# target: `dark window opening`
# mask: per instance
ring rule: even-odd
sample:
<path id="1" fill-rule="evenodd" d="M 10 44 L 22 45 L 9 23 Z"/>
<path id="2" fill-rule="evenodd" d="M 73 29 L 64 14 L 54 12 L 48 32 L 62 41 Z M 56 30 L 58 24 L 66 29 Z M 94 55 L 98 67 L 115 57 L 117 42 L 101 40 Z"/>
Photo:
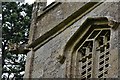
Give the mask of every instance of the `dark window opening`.
<path id="1" fill-rule="evenodd" d="M 100 59 L 104 58 L 104 55 L 103 55 L 99 57 L 101 58 Z"/>
<path id="2" fill-rule="evenodd" d="M 83 74 L 82 75 L 86 74 L 86 71 L 85 71 L 81 73 Z"/>
<path id="3" fill-rule="evenodd" d="M 98 70 L 101 71 L 103 70 L 103 67 L 102 67 Z"/>
<path id="4" fill-rule="evenodd" d="M 88 57 L 88 59 L 92 58 L 92 54 L 89 54 Z"/>
<path id="5" fill-rule="evenodd" d="M 98 64 L 102 65 L 104 62 L 105 61 L 102 61 Z"/>
<path id="6" fill-rule="evenodd" d="M 91 66 L 88 70 L 88 72 L 91 71 Z"/>
<path id="7" fill-rule="evenodd" d="M 109 43 L 107 43 L 106 47 L 108 50 L 110 46 Z"/>
<path id="8" fill-rule="evenodd" d="M 106 74 L 108 74 L 108 71 L 103 72 Z"/>
<path id="9" fill-rule="evenodd" d="M 98 41 L 99 41 L 99 46 L 103 45 L 103 37 L 100 37 Z"/>
<path id="10" fill-rule="evenodd" d="M 110 60 L 109 59 L 109 57 L 104 60 L 106 61 Z"/>
<path id="11" fill-rule="evenodd" d="M 91 60 L 88 64 L 89 65 L 93 64 L 92 63 Z"/>
<path id="12" fill-rule="evenodd" d="M 82 58 L 82 63 L 85 63 L 86 62 L 86 58 Z"/>
<path id="13" fill-rule="evenodd" d="M 90 49 L 90 52 L 92 52 L 92 47 L 88 49 Z"/>
<path id="14" fill-rule="evenodd" d="M 104 47 L 100 47 L 100 53 L 104 52 L 105 51 Z"/>
<path id="15" fill-rule="evenodd" d="M 98 76 L 98 78 L 102 78 L 103 76 L 103 74 L 102 74 Z"/>
<path id="16" fill-rule="evenodd" d="M 82 69 L 86 68 L 86 65 L 85 65 L 81 67 L 83 68 Z"/>
<path id="17" fill-rule="evenodd" d="M 108 67 L 109 65 L 110 64 L 106 64 L 105 67 Z"/>
<path id="18" fill-rule="evenodd" d="M 91 74 L 90 73 L 87 77 L 87 78 L 91 78 Z"/>

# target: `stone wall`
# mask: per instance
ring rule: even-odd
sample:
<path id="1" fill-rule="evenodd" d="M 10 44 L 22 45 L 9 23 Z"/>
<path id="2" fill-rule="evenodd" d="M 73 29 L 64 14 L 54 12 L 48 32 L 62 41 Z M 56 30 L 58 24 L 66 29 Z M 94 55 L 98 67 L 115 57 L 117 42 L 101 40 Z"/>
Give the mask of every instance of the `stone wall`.
<path id="1" fill-rule="evenodd" d="M 84 15 L 79 15 L 83 17 L 81 17 L 75 22 L 63 30 L 55 36 L 50 38 L 50 40 L 49 40 L 43 44 L 38 48 L 34 50 L 34 54 L 33 52 L 29 52 L 27 57 L 26 66 L 25 76 L 24 77 L 28 78 L 31 74 L 31 78 L 65 78 L 66 76 L 66 62 L 62 63 L 64 64 L 59 63 L 58 59 L 59 54 L 63 54 L 63 51 L 66 44 L 73 35 L 82 24 L 88 17 L 93 17 L 91 18 L 98 17 L 107 17 L 117 22 L 119 22 L 120 21 L 118 13 L 120 12 L 119 10 L 119 6 L 120 2 L 105 2 L 107 3 L 102 3 L 96 6 L 93 10 L 88 12 Z M 38 38 L 45 35 L 43 34 L 45 34 L 52 29 L 61 22 L 63 21 L 79 9 L 87 4 L 88 3 L 81 3 L 76 2 L 78 3 L 62 3 L 51 9 L 44 15 L 40 17 L 38 16 L 36 25 L 35 30 L 34 36 L 34 40 L 33 42 Z M 120 76 L 118 73 L 118 67 L 120 66 L 118 63 L 118 61 L 120 57 L 118 53 L 120 53 L 120 25 L 119 27 L 113 30 L 112 29 L 111 42 L 111 53 L 113 57 L 111 59 L 111 64 L 114 65 L 111 71 L 112 71 L 113 74 L 110 74 L 109 78 L 110 77 L 118 77 L 118 75 Z M 32 58 L 32 62 L 31 60 L 31 56 L 28 55 L 34 55 Z M 32 30 L 34 26 L 31 26 L 31 28 Z M 30 69 L 30 65 L 32 65 L 31 67 Z M 71 23 L 70 21 L 68 24 Z M 33 34 L 29 35 L 32 36 Z M 65 27 L 67 25 L 66 23 Z M 31 69 L 31 73 L 30 71 Z M 74 21 L 74 18 L 73 19 Z M 115 53 L 117 54 L 114 54 Z M 119 70 L 120 72 L 120 69 Z"/>
<path id="2" fill-rule="evenodd" d="M 54 8 L 53 8 L 46 13 L 46 14 L 41 17 L 38 18 L 37 22 L 36 26 L 37 25 L 35 33 L 35 39 L 36 39 L 44 34 L 48 31 L 55 27 L 57 25 L 62 21 L 65 19 L 77 10 L 86 3 L 80 3 L 74 2 L 76 3 L 66 3 L 58 4 L 58 6 Z"/>

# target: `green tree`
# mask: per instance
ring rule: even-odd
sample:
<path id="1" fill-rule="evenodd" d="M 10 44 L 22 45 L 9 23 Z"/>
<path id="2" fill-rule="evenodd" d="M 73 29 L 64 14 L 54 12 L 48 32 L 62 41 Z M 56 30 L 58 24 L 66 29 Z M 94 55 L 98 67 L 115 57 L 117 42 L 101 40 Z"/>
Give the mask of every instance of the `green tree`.
<path id="1" fill-rule="evenodd" d="M 21 79 L 22 79 L 23 75 L 24 75 L 25 65 L 26 54 L 22 54 L 18 51 L 14 52 L 16 51 L 12 51 L 10 50 L 15 48 L 13 47 L 19 46 L 23 44 L 26 44 L 28 40 L 28 33 L 30 25 L 31 19 L 32 7 L 33 6 L 26 3 L 14 2 L 2 2 L 2 39 L 3 37 L 2 42 L 2 68 L 3 66 L 2 73 L 2 79 L 8 79 L 12 77 L 12 78 Z"/>

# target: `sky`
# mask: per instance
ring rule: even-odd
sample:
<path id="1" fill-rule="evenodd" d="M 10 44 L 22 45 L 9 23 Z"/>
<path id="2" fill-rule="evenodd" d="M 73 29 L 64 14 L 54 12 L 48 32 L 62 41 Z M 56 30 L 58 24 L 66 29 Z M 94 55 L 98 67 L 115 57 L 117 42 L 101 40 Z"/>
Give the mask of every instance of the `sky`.
<path id="1" fill-rule="evenodd" d="M 35 0 L 25 0 L 25 2 L 30 4 L 34 3 Z M 56 0 L 47 0 L 47 5 L 48 5 L 54 1 Z"/>

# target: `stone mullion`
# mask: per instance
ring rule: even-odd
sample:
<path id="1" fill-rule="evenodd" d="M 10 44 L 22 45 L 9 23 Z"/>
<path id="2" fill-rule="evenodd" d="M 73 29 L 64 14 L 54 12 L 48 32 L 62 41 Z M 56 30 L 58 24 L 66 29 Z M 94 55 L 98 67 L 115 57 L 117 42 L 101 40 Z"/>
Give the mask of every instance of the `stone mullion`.
<path id="1" fill-rule="evenodd" d="M 107 37 L 108 35 L 106 35 L 106 37 L 105 37 L 105 52 L 104 54 L 106 59 L 109 58 L 109 54 L 106 55 L 107 52 L 109 52 L 109 48 L 107 49 L 107 46 L 106 45 L 109 44 L 109 41 L 107 40 Z M 107 61 L 107 63 L 105 62 L 105 65 L 104 65 L 105 66 L 105 70 L 104 73 L 105 73 L 105 77 L 107 77 L 107 75 L 108 73 L 105 73 L 106 72 L 106 66 L 105 65 L 108 64 L 109 67 L 109 61 Z M 108 67 L 107 67 L 107 71 L 108 71 Z M 111 36 L 109 35 L 109 37 Z M 106 60 L 105 61 L 106 61 Z"/>
<path id="2" fill-rule="evenodd" d="M 99 55 L 98 60 L 98 70 L 99 68 L 98 72 L 98 79 L 99 77 L 99 76 L 103 74 L 103 70 L 101 71 L 99 71 L 103 66 L 104 68 L 104 65 L 100 64 L 100 63 L 104 60 L 100 59 L 101 54 L 102 56 L 103 54 L 102 55 L 103 51 L 102 53 L 100 52 L 101 48 L 102 47 L 104 46 L 99 44 L 101 43 L 98 43 L 99 47 L 98 48 L 98 57 Z"/>
<path id="3" fill-rule="evenodd" d="M 98 69 L 101 69 L 100 68 L 100 63 L 99 65 L 100 61 L 100 53 L 101 55 L 100 50 L 98 50 Z M 99 70 L 98 71 L 98 75 L 96 76 L 99 76 Z M 99 48 L 100 48 L 100 47 L 99 46 Z"/>
<path id="4" fill-rule="evenodd" d="M 95 53 L 97 52 L 96 49 L 97 44 L 98 45 L 96 40 L 94 40 L 93 43 L 93 52 L 92 50 L 93 54 L 92 52 L 93 57 L 92 55 L 93 59 L 93 64 L 92 62 L 93 66 L 93 70 L 92 73 L 93 71 L 92 77 L 95 78 L 96 77 L 96 73 L 97 69 L 96 67 L 99 65 L 96 65 L 96 62 L 98 62 L 97 58 L 98 59 L 97 55 L 99 55 Z"/>
<path id="5" fill-rule="evenodd" d="M 103 36 L 103 41 L 104 53 L 103 51 L 104 59 L 104 64 L 103 68 L 104 66 L 103 71 L 103 78 L 105 78 L 105 74 L 104 74 L 106 67 L 105 66 L 106 60 L 105 62 L 106 55 L 105 57 L 106 50 L 105 46 L 106 40 L 105 38 L 107 37 Z"/>
<path id="6" fill-rule="evenodd" d="M 87 70 L 89 66 L 88 65 L 88 60 L 87 55 L 89 55 L 89 48 L 86 47 L 86 79 L 88 75 L 88 70 Z"/>

